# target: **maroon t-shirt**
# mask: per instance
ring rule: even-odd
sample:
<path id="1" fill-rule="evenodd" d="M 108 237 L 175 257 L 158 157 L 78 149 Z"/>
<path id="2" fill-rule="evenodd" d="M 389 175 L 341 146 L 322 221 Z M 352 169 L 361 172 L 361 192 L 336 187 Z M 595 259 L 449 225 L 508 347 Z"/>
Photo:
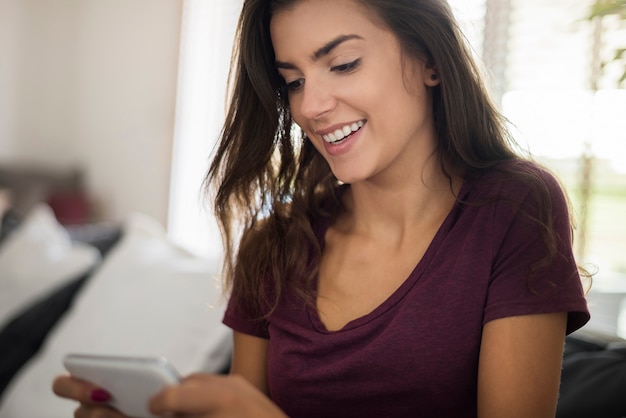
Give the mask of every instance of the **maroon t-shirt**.
<path id="1" fill-rule="evenodd" d="M 555 179 L 547 173 L 542 174 L 552 195 L 553 215 L 561 256 L 556 256 L 548 267 L 529 279 L 529 266 L 544 256 L 545 251 L 537 225 L 531 218 L 535 205 L 528 186 L 521 181 L 512 181 L 499 171 L 493 171 L 478 179 L 465 181 L 460 192 L 458 204 L 449 213 L 423 257 L 406 281 L 385 301 L 370 313 L 354 320 L 338 331 L 327 331 L 314 308 L 304 306 L 292 295 L 286 294 L 267 320 L 261 322 L 242 313 L 231 300 L 223 322 L 237 331 L 269 339 L 268 373 L 270 397 L 292 418 L 361 418 L 476 417 L 478 361 L 483 324 L 495 319 L 510 316 L 568 311 L 568 334 L 588 322 L 589 315 L 576 265 L 570 249 L 570 224 L 564 196 Z M 322 238 L 328 225 L 319 223 L 314 225 Z"/>

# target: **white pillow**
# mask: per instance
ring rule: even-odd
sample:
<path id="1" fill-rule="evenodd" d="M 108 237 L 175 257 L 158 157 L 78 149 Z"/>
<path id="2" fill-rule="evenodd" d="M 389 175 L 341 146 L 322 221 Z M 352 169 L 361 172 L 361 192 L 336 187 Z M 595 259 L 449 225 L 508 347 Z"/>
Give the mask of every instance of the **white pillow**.
<path id="1" fill-rule="evenodd" d="M 96 248 L 86 244 L 72 243 L 67 231 L 58 223 L 51 208 L 45 204 L 40 204 L 32 209 L 22 223 L 4 242 L 0 248 L 0 330 L 16 314 L 57 287 L 79 277 L 98 264 L 100 260 L 100 254 Z"/>
<path id="2" fill-rule="evenodd" d="M 125 224 L 122 239 L 108 254 L 102 265 L 81 290 L 73 306 L 50 335 L 40 353 L 23 368 L 6 390 L 0 404 L 0 418 L 58 418 L 71 416 L 77 404 L 56 397 L 50 389 L 54 377 L 65 372 L 62 365 L 63 355 L 73 352 L 124 355 L 166 356 L 183 375 L 196 371 L 219 371 L 228 363 L 231 346 L 231 332 L 221 322 L 225 306 L 225 302 L 216 277 L 220 261 L 200 259 L 182 250 L 169 241 L 161 225 L 146 216 L 134 215 Z"/>

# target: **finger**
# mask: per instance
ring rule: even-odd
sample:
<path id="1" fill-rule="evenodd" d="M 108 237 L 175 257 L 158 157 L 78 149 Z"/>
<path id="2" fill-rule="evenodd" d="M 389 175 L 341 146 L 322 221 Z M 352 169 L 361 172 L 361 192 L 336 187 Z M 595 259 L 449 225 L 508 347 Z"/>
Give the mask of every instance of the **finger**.
<path id="1" fill-rule="evenodd" d="M 79 408 L 75 411 L 74 416 L 76 418 L 129 418 L 114 409 L 102 406 L 95 406 L 91 405 L 81 404 Z"/>
<path id="2" fill-rule="evenodd" d="M 97 387 L 91 383 L 74 378 L 69 375 L 63 375 L 57 377 L 54 381 L 52 387 L 54 393 L 61 397 L 78 401 L 78 402 L 90 404 L 108 402 L 112 396 L 102 389 Z"/>

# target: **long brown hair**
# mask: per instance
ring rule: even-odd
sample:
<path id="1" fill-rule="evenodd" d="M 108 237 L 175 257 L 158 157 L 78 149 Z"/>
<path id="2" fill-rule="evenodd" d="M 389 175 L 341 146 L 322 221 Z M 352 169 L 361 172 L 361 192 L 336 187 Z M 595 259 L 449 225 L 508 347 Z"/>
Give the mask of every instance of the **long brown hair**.
<path id="1" fill-rule="evenodd" d="M 311 283 L 317 273 L 321 252 L 318 238 L 310 225 L 312 219 L 333 219 L 340 209 L 337 182 L 325 161 L 292 120 L 284 83 L 277 73 L 269 27 L 272 14 L 292 6 L 300 0 L 245 0 L 239 22 L 231 66 L 230 84 L 232 95 L 220 140 L 206 178 L 206 185 L 213 193 L 215 211 L 221 227 L 225 248 L 224 268 L 225 280 L 239 304 L 260 315 L 267 306 L 273 306 L 286 286 L 309 301 L 313 293 Z M 441 81 L 433 90 L 433 110 L 439 141 L 437 156 L 449 166 L 469 178 L 508 160 L 519 159 L 503 118 L 491 101 L 465 41 L 445 0 L 357 0 L 381 19 L 398 39 L 406 56 L 425 60 L 436 69 Z M 540 202 L 547 202 L 541 207 L 538 223 L 544 226 L 544 240 L 553 253 L 556 247 L 552 231 L 548 191 L 536 172 L 513 172 L 517 177 L 524 177 L 536 186 Z"/>

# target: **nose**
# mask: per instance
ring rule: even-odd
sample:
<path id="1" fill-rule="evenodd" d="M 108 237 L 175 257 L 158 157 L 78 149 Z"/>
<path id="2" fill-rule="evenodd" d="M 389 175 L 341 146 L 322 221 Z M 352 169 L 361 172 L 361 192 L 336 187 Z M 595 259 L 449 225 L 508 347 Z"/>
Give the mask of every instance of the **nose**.
<path id="1" fill-rule="evenodd" d="M 305 117 L 311 119 L 318 119 L 333 109 L 336 105 L 336 99 L 333 94 L 332 89 L 321 80 L 316 80 L 309 78 L 305 81 L 299 103 L 301 114 Z"/>

